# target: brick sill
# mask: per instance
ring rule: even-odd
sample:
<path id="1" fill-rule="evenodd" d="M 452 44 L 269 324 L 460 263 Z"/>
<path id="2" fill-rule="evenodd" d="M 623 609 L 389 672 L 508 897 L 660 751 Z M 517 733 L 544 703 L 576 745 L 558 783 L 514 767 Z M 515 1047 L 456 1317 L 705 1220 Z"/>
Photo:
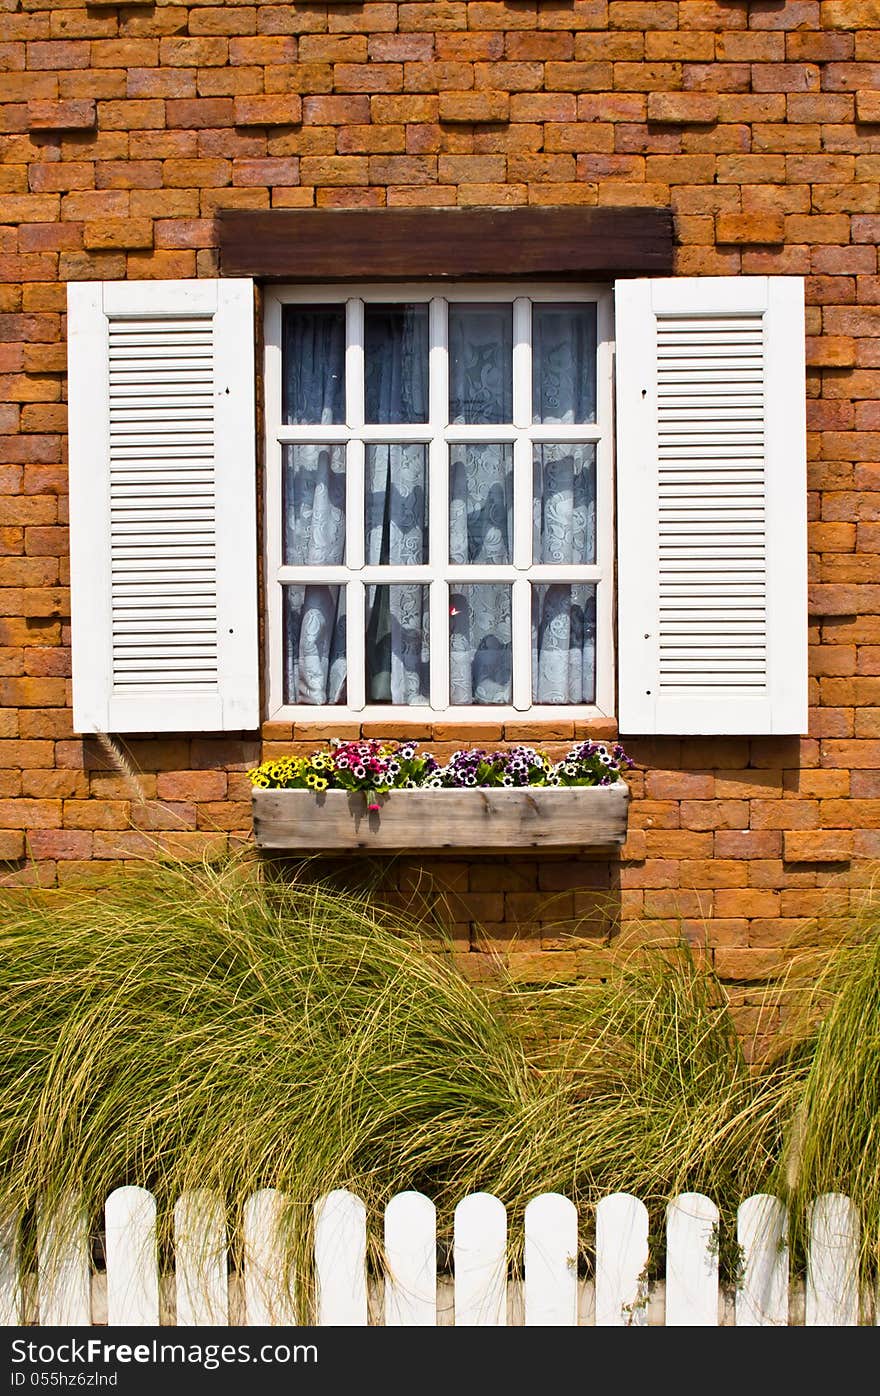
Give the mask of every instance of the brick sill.
<path id="1" fill-rule="evenodd" d="M 406 721 L 329 722 L 303 719 L 293 722 L 269 720 L 262 722 L 261 735 L 264 742 L 325 742 L 336 736 L 343 740 L 376 737 L 383 739 L 471 743 L 538 741 L 616 740 L 619 731 L 616 720 L 607 716 L 580 720 L 555 720 L 551 718 L 469 722 L 458 720 Z"/>

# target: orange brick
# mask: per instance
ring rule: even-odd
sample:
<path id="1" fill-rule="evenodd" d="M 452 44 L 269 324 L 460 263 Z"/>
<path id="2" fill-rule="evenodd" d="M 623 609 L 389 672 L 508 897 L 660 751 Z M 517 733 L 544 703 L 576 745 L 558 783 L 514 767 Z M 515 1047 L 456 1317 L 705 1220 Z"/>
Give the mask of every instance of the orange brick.
<path id="1" fill-rule="evenodd" d="M 56 131 L 90 129 L 94 128 L 97 120 L 95 100 L 78 100 L 54 101 L 35 99 L 28 102 L 27 123 L 31 130 Z"/>
<path id="2" fill-rule="evenodd" d="M 716 890 L 714 898 L 714 909 L 719 917 L 754 917 L 771 918 L 780 915 L 780 901 L 779 894 L 773 891 L 752 889 L 733 889 L 721 888 Z"/>
<path id="3" fill-rule="evenodd" d="M 715 776 L 709 772 L 650 770 L 646 774 L 646 792 L 652 800 L 711 799 L 715 793 Z"/>
<path id="4" fill-rule="evenodd" d="M 40 828 L 28 831 L 27 843 L 29 855 L 35 859 L 59 859 L 68 860 L 75 859 L 84 860 L 92 857 L 93 839 L 91 832 Z"/>
<path id="5" fill-rule="evenodd" d="M 0 829 L 20 829 L 24 827 L 30 829 L 56 829 L 61 827 L 62 803 L 60 799 L 0 799 Z"/>
<path id="6" fill-rule="evenodd" d="M 682 859 L 680 870 L 682 887 L 705 888 L 740 888 L 747 882 L 749 865 L 744 861 L 714 857 L 707 859 Z"/>
<path id="7" fill-rule="evenodd" d="M 151 248 L 153 244 L 153 222 L 147 218 L 127 218 L 125 219 L 107 219 L 86 223 L 83 234 L 84 245 L 90 249 L 143 248 Z"/>
<path id="8" fill-rule="evenodd" d="M 670 829 L 646 829 L 645 835 L 646 856 L 650 858 L 675 858 L 698 859 L 712 856 L 712 836 L 711 832 Z"/>
<path id="9" fill-rule="evenodd" d="M 511 98 L 507 92 L 483 90 L 478 92 L 462 92 L 448 91 L 440 94 L 438 114 L 440 121 L 446 124 L 462 123 L 466 124 L 503 122 L 509 119 Z"/>
<path id="10" fill-rule="evenodd" d="M 644 913 L 647 917 L 704 918 L 712 915 L 712 894 L 709 890 L 691 891 L 676 889 L 650 889 L 645 892 Z"/>
<path id="11" fill-rule="evenodd" d="M 130 823 L 130 806 L 127 801 L 99 799 L 93 799 L 65 800 L 63 808 L 63 824 L 66 829 L 86 829 L 90 830 L 125 829 Z"/>
<path id="12" fill-rule="evenodd" d="M 693 830 L 710 830 L 726 828 L 747 828 L 749 823 L 749 804 L 742 800 L 717 799 L 715 800 L 683 800 L 681 806 L 681 815 L 682 825 Z"/>
<path id="13" fill-rule="evenodd" d="M 719 113 L 719 102 L 716 95 L 694 92 L 650 92 L 647 101 L 647 117 L 649 122 L 678 125 L 712 125 L 718 121 Z"/>
<path id="14" fill-rule="evenodd" d="M 285 126 L 298 125 L 302 120 L 302 100 L 297 94 L 275 95 L 236 96 L 234 100 L 234 125 L 239 126 Z"/>
<path id="15" fill-rule="evenodd" d="M 159 774 L 157 782 L 157 795 L 160 800 L 185 801 L 215 801 L 225 798 L 227 786 L 226 773 L 217 771 L 180 771 Z"/>
<path id="16" fill-rule="evenodd" d="M 853 856 L 853 835 L 850 831 L 838 829 L 828 830 L 788 831 L 784 834 L 784 857 L 787 862 L 848 862 Z"/>
<path id="17" fill-rule="evenodd" d="M 19 860 L 24 856 L 25 850 L 24 834 L 13 830 L 0 830 L 0 861 L 6 862 Z"/>
<path id="18" fill-rule="evenodd" d="M 777 800 L 758 800 L 751 801 L 751 829 L 756 830 L 809 830 L 819 828 L 819 802 L 789 799 Z"/>
<path id="19" fill-rule="evenodd" d="M 754 213 L 744 214 L 721 213 L 716 217 L 715 224 L 716 238 L 719 243 L 744 244 L 782 244 L 785 240 L 785 221 L 783 215 L 759 214 Z"/>
<path id="20" fill-rule="evenodd" d="M 535 743 L 544 744 L 551 741 L 571 740 L 573 736 L 573 724 L 569 722 L 551 721 L 539 722 L 515 721 L 504 723 L 504 736 L 506 741 L 511 742 Z"/>

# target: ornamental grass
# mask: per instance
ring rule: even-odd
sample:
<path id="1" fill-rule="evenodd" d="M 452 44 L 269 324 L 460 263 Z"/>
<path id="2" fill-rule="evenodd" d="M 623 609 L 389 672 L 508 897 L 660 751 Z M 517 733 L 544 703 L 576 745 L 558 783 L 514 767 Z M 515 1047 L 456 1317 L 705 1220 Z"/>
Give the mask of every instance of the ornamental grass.
<path id="1" fill-rule="evenodd" d="M 394 1192 L 419 1188 L 437 1201 L 441 1248 L 449 1246 L 454 1203 L 470 1191 L 489 1190 L 509 1208 L 514 1262 L 526 1202 L 538 1192 L 562 1191 L 581 1208 L 585 1264 L 589 1262 L 589 1205 L 612 1191 L 630 1191 L 648 1203 L 659 1260 L 664 1204 L 682 1190 L 704 1191 L 722 1207 L 721 1256 L 728 1276 L 736 1275 L 735 1208 L 748 1193 L 776 1188 L 795 1204 L 829 1186 L 850 1193 L 865 1211 L 866 1264 L 875 1263 L 880 1249 L 880 1178 L 876 1151 L 880 1069 L 880 954 L 868 924 L 848 959 L 837 957 L 821 979 L 824 1019 L 806 1014 L 794 1048 L 754 1067 L 748 1064 L 724 987 L 684 946 L 610 951 L 597 981 L 526 989 L 512 984 L 499 963 L 491 982 L 475 982 L 413 922 L 384 915 L 364 897 L 308 881 L 272 882 L 247 857 L 196 866 L 157 862 L 100 894 L 9 891 L 0 895 L 0 1212 L 59 1211 L 68 1192 L 80 1192 L 96 1227 L 107 1192 L 126 1182 L 146 1186 L 156 1194 L 164 1243 L 169 1241 L 173 1201 L 185 1189 L 211 1187 L 223 1193 L 233 1234 L 247 1196 L 261 1187 L 278 1187 L 288 1198 L 288 1245 L 300 1282 L 300 1313 L 308 1318 L 311 1207 L 330 1188 L 350 1187 L 368 1204 L 373 1264 L 380 1266 L 380 1212 Z"/>

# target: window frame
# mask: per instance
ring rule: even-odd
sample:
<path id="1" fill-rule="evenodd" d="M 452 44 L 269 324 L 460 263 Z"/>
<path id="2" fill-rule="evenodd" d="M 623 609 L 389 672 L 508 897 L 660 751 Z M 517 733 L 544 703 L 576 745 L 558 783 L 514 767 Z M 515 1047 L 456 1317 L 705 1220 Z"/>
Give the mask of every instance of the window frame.
<path id="1" fill-rule="evenodd" d="M 613 717 L 615 701 L 614 595 L 615 561 L 613 397 L 613 285 L 600 283 L 434 282 L 272 285 L 264 291 L 264 550 L 266 605 L 266 684 L 268 720 L 335 722 L 476 722 L 583 720 Z M 532 565 L 532 509 L 514 505 L 514 559 L 509 565 L 448 563 L 448 443 L 512 441 L 515 502 L 532 493 L 532 445 L 539 442 L 596 442 L 596 563 L 588 565 Z M 365 677 L 364 586 L 402 582 L 430 585 L 430 704 L 423 705 L 353 703 L 351 676 L 358 668 Z M 529 582 L 580 582 L 596 586 L 596 699 L 594 704 L 531 704 L 531 647 L 517 646 L 514 636 L 530 629 Z M 510 302 L 513 307 L 513 423 L 503 425 L 448 425 L 447 302 Z M 418 565 L 364 567 L 363 491 L 365 443 L 428 441 L 429 517 L 429 563 Z M 404 425 L 364 425 L 364 307 L 365 302 L 428 301 L 430 330 L 428 422 Z M 535 302 L 594 302 L 597 310 L 596 423 L 557 425 L 531 423 L 531 304 Z M 440 706 L 442 691 L 448 692 L 448 582 L 452 577 L 462 583 L 485 582 L 512 583 L 512 704 Z M 282 563 L 283 445 L 298 442 L 355 445 L 346 451 L 346 563 L 340 566 L 290 567 Z M 282 424 L 282 315 L 285 304 L 346 304 L 345 423 L 329 426 L 286 426 Z M 282 586 L 299 581 L 347 586 L 347 703 L 329 705 L 285 704 Z"/>

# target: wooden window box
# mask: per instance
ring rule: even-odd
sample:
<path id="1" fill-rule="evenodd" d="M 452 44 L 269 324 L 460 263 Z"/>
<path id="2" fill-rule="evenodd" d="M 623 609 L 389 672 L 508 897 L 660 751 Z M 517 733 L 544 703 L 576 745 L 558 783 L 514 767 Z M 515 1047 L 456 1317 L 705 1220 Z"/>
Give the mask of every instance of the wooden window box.
<path id="1" fill-rule="evenodd" d="M 369 812 L 365 795 L 338 791 L 273 790 L 257 788 L 253 790 L 253 816 L 257 848 L 268 851 L 342 851 L 360 853 L 460 849 L 501 852 L 514 848 L 618 848 L 626 839 L 629 789 L 623 780 L 607 786 L 560 788 L 401 790 L 379 797 L 380 810 Z"/>

